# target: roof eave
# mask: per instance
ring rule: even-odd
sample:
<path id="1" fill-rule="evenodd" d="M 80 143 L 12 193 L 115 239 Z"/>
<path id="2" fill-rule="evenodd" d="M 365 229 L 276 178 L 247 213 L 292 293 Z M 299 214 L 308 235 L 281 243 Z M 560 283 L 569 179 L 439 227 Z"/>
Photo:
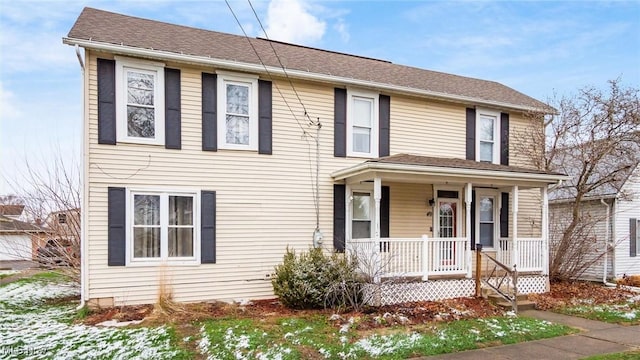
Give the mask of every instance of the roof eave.
<path id="1" fill-rule="evenodd" d="M 485 170 L 462 168 L 458 168 L 424 165 L 405 164 L 391 163 L 365 162 L 360 164 L 333 172 L 331 175 L 335 180 L 342 180 L 368 172 L 373 172 L 378 171 L 411 174 L 424 174 L 450 176 L 465 178 L 469 177 L 487 179 L 487 180 L 496 179 L 514 181 L 521 181 L 551 184 L 558 183 L 570 179 L 570 177 L 565 175 L 551 174 L 541 174 L 517 172 L 493 170 Z"/>
<path id="2" fill-rule="evenodd" d="M 554 109 L 522 105 L 465 96 L 437 92 L 376 82 L 316 73 L 292 69 L 286 69 L 286 71 L 279 67 L 265 66 L 258 64 L 247 63 L 228 60 L 163 51 L 94 41 L 90 40 L 64 37 L 62 42 L 68 45 L 79 46 L 84 48 L 117 53 L 124 55 L 148 57 L 188 63 L 192 64 L 213 66 L 236 70 L 276 74 L 280 76 L 288 76 L 293 78 L 365 87 L 397 92 L 426 97 L 440 100 L 467 104 L 471 103 L 479 105 L 528 112 L 536 112 L 548 114 L 554 113 Z"/>

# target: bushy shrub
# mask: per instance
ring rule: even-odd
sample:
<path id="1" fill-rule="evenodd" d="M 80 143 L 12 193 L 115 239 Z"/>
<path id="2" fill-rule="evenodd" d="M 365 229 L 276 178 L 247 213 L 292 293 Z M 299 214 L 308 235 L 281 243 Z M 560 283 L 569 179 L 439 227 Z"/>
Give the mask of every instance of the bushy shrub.
<path id="1" fill-rule="evenodd" d="M 353 308 L 362 303 L 362 297 L 363 281 L 357 270 L 355 261 L 346 258 L 341 254 L 326 255 L 322 249 L 315 248 L 296 256 L 295 251 L 287 249 L 283 263 L 275 267 L 275 276 L 272 282 L 274 292 L 285 306 L 296 309 L 316 309 L 325 307 L 340 308 Z"/>

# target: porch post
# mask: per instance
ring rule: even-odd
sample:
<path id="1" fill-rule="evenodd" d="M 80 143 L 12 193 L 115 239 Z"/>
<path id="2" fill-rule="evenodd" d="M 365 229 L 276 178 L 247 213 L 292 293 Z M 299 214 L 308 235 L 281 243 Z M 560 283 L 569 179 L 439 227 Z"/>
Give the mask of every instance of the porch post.
<path id="1" fill-rule="evenodd" d="M 381 178 L 375 175 L 374 180 L 374 199 L 375 203 L 374 224 L 374 242 L 375 246 L 374 250 L 375 256 L 375 270 L 374 282 L 379 284 L 380 280 L 380 274 L 382 271 L 381 267 L 380 240 L 381 228 L 380 224 L 381 192 Z"/>
<path id="2" fill-rule="evenodd" d="M 542 245 L 542 263 L 543 267 L 542 272 L 543 275 L 549 275 L 549 239 L 548 218 L 549 214 L 548 209 L 548 189 L 547 184 L 541 188 L 542 204 L 542 218 L 541 222 Z"/>
<path id="3" fill-rule="evenodd" d="M 473 239 L 471 239 L 471 227 L 475 225 L 471 223 L 471 217 L 472 187 L 472 183 L 467 183 L 465 187 L 465 202 L 466 208 L 465 221 L 465 238 L 466 236 L 465 248 L 467 267 L 467 273 L 466 277 L 471 279 L 472 275 L 472 261 L 471 246 L 470 248 L 471 241 L 476 241 Z"/>
<path id="4" fill-rule="evenodd" d="M 513 199 L 513 213 L 512 211 L 513 216 L 512 220 L 513 238 L 513 256 L 512 261 L 514 266 L 519 267 L 519 255 L 518 232 L 518 221 L 519 193 L 518 195 L 519 190 L 517 185 L 512 187 Z"/>
<path id="5" fill-rule="evenodd" d="M 374 237 L 377 243 L 380 241 L 381 226 L 380 225 L 381 191 L 381 178 L 376 176 L 374 179 L 374 191 L 375 211 L 374 218 L 375 224 Z"/>

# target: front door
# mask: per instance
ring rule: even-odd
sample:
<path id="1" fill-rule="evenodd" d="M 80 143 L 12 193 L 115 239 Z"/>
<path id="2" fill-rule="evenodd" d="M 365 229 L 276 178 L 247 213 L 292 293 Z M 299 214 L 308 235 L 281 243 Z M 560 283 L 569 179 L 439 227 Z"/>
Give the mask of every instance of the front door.
<path id="1" fill-rule="evenodd" d="M 458 218 L 459 200 L 455 199 L 438 199 L 438 221 L 437 236 L 440 238 L 455 238 L 458 234 Z M 439 254 L 441 260 L 443 264 L 451 264 L 455 258 L 455 254 L 456 250 L 454 241 L 441 242 Z"/>

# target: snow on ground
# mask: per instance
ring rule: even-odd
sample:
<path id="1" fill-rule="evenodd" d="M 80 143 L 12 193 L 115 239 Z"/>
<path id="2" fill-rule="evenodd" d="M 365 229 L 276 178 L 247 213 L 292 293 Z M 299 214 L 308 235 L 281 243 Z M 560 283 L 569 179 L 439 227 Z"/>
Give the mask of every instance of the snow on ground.
<path id="1" fill-rule="evenodd" d="M 16 274 L 20 272 L 21 271 L 15 270 L 0 270 L 0 277 L 3 276 L 8 276 Z"/>
<path id="2" fill-rule="evenodd" d="M 75 313 L 74 305 L 55 306 L 43 304 L 45 300 L 78 295 L 78 287 L 74 284 L 38 281 L 34 282 L 16 282 L 0 287 L 0 359 L 39 359 L 44 358 L 67 359 L 92 359 L 101 358 L 124 359 L 171 359 L 177 353 L 170 343 L 171 338 L 166 327 L 129 329 L 102 328 L 70 323 Z"/>

